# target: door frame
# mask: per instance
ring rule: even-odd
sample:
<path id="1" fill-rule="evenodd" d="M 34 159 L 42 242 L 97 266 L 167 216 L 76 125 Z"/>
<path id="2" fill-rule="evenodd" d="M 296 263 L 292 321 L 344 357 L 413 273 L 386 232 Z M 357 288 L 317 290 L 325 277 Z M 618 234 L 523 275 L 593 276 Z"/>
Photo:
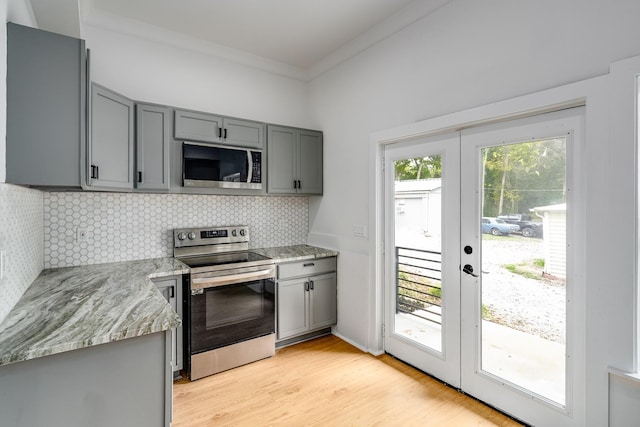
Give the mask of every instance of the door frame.
<path id="1" fill-rule="evenodd" d="M 370 271 L 375 286 L 369 291 L 368 348 L 372 354 L 384 354 L 383 326 L 384 322 L 385 238 L 385 204 L 383 162 L 384 146 L 391 143 L 433 136 L 482 125 L 486 125 L 576 107 L 586 107 L 586 117 L 590 112 L 587 102 L 591 97 L 596 99 L 601 103 L 606 97 L 591 80 L 581 82 L 447 115 L 373 133 L 370 137 L 369 159 L 370 163 L 370 199 L 374 208 L 370 210 L 369 221 L 371 228 L 370 253 L 371 258 Z M 581 351 L 575 351 L 574 365 L 576 372 L 585 372 L 587 366 L 585 320 L 586 322 L 586 289 L 575 289 L 573 320 L 578 329 L 574 335 L 573 346 Z M 572 415 L 575 425 L 585 425 L 587 376 L 577 375 L 575 379 L 574 398 Z M 585 283 L 586 271 L 586 236 L 576 236 L 575 264 L 575 279 Z M 575 229 L 586 229 L 586 201 L 584 187 L 575 194 L 577 202 L 575 208 L 580 212 L 576 219 Z M 585 150 L 575 155 L 577 178 L 586 182 L 585 168 L 587 155 Z M 585 137 L 589 134 L 587 123 L 585 129 Z"/>

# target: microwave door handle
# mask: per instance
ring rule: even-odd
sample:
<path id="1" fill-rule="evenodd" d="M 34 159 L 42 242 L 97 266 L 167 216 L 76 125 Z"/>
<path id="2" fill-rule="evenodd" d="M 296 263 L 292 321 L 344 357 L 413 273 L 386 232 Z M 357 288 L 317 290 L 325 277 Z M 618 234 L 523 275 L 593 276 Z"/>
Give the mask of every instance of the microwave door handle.
<path id="1" fill-rule="evenodd" d="M 247 150 L 247 172 L 248 170 L 247 177 L 247 182 L 250 183 L 252 182 L 253 176 L 252 178 L 253 172 L 253 161 L 252 154 L 250 150 Z"/>
<path id="2" fill-rule="evenodd" d="M 269 279 L 274 277 L 274 268 L 268 268 L 270 269 L 250 272 L 246 273 L 242 273 L 225 276 L 221 276 L 201 278 L 191 278 L 191 289 L 203 289 L 217 287 L 246 282 L 252 280 Z"/>

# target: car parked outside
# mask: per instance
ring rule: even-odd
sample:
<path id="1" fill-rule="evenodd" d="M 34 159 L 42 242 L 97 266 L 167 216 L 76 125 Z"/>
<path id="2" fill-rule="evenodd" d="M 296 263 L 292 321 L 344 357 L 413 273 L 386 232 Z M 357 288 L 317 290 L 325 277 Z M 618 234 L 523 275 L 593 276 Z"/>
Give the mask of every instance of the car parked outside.
<path id="1" fill-rule="evenodd" d="M 496 236 L 504 235 L 508 235 L 519 231 L 519 226 L 513 224 L 509 224 L 502 220 L 497 218 L 491 217 L 482 217 L 482 233 L 489 234 Z"/>
<path id="2" fill-rule="evenodd" d="M 508 214 L 506 215 L 500 215 L 496 218 L 501 219 L 507 223 L 512 224 L 518 225 L 519 229 L 518 233 L 523 235 L 525 237 L 534 237 L 543 238 L 543 228 L 542 223 L 532 221 L 531 215 L 523 214 Z"/>

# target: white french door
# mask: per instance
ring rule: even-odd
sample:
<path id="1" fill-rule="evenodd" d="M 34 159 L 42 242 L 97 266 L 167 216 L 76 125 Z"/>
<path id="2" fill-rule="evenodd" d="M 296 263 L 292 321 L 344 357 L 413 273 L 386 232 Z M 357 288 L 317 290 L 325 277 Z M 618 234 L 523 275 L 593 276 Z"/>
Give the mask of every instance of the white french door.
<path id="1" fill-rule="evenodd" d="M 387 145 L 384 150 L 385 178 L 385 351 L 531 425 L 579 425 L 583 420 L 574 415 L 585 386 L 581 375 L 577 375 L 584 365 L 583 355 L 576 351 L 576 336 L 584 335 L 584 323 L 579 321 L 575 307 L 584 304 L 577 271 L 581 271 L 579 248 L 585 240 L 577 231 L 584 227 L 580 178 L 583 108 L 576 108 L 512 121 L 466 129 L 450 134 Z"/>
<path id="2" fill-rule="evenodd" d="M 422 370 L 438 377 L 457 388 L 460 384 L 460 281 L 459 272 L 460 174 L 459 133 L 392 145 L 385 150 L 386 218 L 385 254 L 388 260 L 386 272 L 386 291 L 385 350 Z M 396 171 L 406 166 L 419 170 L 417 180 L 396 180 Z"/>

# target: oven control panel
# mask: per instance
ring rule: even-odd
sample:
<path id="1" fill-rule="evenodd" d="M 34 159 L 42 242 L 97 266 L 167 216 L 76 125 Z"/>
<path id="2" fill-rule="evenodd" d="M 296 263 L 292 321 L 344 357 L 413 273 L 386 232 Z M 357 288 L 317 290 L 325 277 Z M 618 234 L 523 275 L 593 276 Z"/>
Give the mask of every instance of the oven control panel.
<path id="1" fill-rule="evenodd" d="M 249 242 L 249 231 L 248 226 L 226 226 L 222 227 L 195 228 L 181 229 L 174 229 L 174 248 L 194 246 Z"/>

